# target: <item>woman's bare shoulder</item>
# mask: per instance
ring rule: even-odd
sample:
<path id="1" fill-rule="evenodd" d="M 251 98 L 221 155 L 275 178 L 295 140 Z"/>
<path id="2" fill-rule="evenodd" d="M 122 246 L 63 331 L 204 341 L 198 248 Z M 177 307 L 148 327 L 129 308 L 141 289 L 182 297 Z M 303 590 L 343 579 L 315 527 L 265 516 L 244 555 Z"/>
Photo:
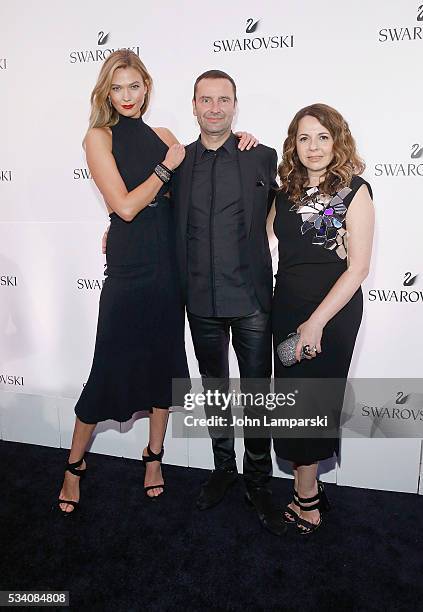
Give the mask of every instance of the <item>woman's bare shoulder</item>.
<path id="1" fill-rule="evenodd" d="M 158 135 L 160 139 L 164 141 L 167 146 L 169 147 L 174 144 L 179 144 L 179 142 L 172 132 L 167 128 L 163 127 L 152 127 L 153 131 Z"/>
<path id="2" fill-rule="evenodd" d="M 112 138 L 112 133 L 109 127 L 103 127 L 99 128 L 94 126 L 93 128 L 89 128 L 87 132 L 83 142 L 84 148 L 92 146 L 92 145 L 97 146 L 106 146 L 107 148 L 111 148 Z"/>

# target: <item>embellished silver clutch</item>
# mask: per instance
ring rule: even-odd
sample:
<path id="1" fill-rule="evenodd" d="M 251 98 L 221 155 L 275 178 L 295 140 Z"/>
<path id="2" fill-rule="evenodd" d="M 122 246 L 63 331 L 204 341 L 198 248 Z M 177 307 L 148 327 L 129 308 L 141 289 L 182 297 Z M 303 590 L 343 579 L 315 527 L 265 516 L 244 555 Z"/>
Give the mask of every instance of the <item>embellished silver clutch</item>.
<path id="1" fill-rule="evenodd" d="M 287 338 L 277 345 L 277 353 L 280 360 L 285 367 L 288 367 L 293 365 L 297 362 L 295 354 L 297 345 L 300 338 L 300 333 L 293 333 L 289 334 Z M 302 348 L 300 359 L 304 359 L 304 351 Z"/>

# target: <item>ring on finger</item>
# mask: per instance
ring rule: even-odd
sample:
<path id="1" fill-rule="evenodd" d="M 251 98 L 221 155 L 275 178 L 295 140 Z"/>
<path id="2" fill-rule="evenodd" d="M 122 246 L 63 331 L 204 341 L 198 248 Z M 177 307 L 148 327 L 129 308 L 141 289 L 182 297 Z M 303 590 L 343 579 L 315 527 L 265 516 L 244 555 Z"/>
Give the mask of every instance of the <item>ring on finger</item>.
<path id="1" fill-rule="evenodd" d="M 310 347 L 310 345 L 306 345 L 303 347 L 303 351 L 306 356 L 314 356 L 317 350 L 317 347 L 315 346 Z"/>

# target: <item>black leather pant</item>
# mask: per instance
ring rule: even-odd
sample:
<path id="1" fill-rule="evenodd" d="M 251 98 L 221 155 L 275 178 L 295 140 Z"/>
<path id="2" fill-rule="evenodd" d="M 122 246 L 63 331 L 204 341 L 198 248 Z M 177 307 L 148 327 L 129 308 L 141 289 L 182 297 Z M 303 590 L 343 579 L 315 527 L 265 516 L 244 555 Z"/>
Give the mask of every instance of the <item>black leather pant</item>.
<path id="1" fill-rule="evenodd" d="M 268 392 L 271 373 L 272 361 L 270 313 L 265 313 L 258 310 L 251 315 L 231 318 L 205 318 L 188 313 L 188 317 L 196 356 L 199 364 L 204 390 L 218 388 L 223 392 L 229 392 L 229 349 L 230 331 L 232 334 L 232 343 L 238 360 L 241 382 L 241 391 L 247 393 L 252 391 L 263 392 L 263 383 Z M 272 474 L 272 464 L 270 452 L 270 436 L 256 438 L 246 437 L 246 429 L 244 426 L 244 443 L 245 449 L 243 465 L 243 474 L 247 487 L 266 486 Z M 209 433 L 212 439 L 215 469 L 236 470 L 233 427 L 229 426 L 222 431 L 209 427 Z M 216 414 L 216 407 L 205 405 L 206 417 Z M 255 415 L 255 407 L 249 408 L 245 406 L 243 415 Z M 230 406 L 225 414 L 231 422 Z M 263 379 L 259 381 L 251 381 L 247 379 Z"/>

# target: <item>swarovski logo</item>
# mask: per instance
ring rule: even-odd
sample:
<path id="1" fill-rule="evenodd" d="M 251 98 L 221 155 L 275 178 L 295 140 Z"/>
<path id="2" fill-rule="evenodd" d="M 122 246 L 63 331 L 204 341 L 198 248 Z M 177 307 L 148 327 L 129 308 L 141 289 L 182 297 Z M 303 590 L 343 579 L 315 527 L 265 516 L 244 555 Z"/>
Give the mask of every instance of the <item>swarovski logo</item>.
<path id="1" fill-rule="evenodd" d="M 127 47 L 105 48 L 99 49 L 77 50 L 71 51 L 69 55 L 69 63 L 81 63 L 100 62 L 105 60 L 110 54 L 119 49 L 123 48 L 130 49 L 139 56 L 140 54 L 140 50 L 139 46 L 131 46 Z M 104 47 L 109 39 L 111 33 L 106 33 L 103 31 L 99 31 L 97 35 L 97 45 Z"/>
<path id="2" fill-rule="evenodd" d="M 294 45 L 294 34 L 275 34 L 270 35 L 228 39 L 216 40 L 213 43 L 213 53 L 221 52 L 250 51 L 264 51 L 277 49 L 292 48 Z M 260 21 L 249 17 L 246 22 L 245 29 L 246 34 L 254 34 L 258 28 Z"/>
<path id="3" fill-rule="evenodd" d="M 73 172 L 73 176 L 74 180 L 78 180 L 82 179 L 86 180 L 87 179 L 92 179 L 91 173 L 90 172 L 88 168 L 80 168 L 78 169 L 74 169 Z"/>
<path id="4" fill-rule="evenodd" d="M 379 42 L 397 42 L 423 40 L 423 30 L 421 26 L 403 26 L 401 27 L 395 27 L 383 28 L 379 30 Z M 423 22 L 423 5 L 419 5 L 417 9 L 417 16 L 416 18 L 418 22 Z"/>
<path id="5" fill-rule="evenodd" d="M 103 45 L 107 42 L 109 35 L 109 33 L 106 34 L 102 31 L 101 30 L 98 34 L 98 45 Z"/>
<path id="6" fill-rule="evenodd" d="M 368 293 L 368 300 L 371 302 L 384 302 L 407 303 L 412 303 L 423 302 L 423 291 L 419 290 L 411 290 L 403 289 L 399 290 L 395 289 L 371 289 Z M 402 284 L 403 287 L 412 287 L 416 284 L 419 274 L 414 275 L 410 272 L 405 272 Z"/>
<path id="7" fill-rule="evenodd" d="M 2 275 L 4 276 L 0 276 L 0 286 L 8 286 L 17 287 L 17 278 L 16 276 Z"/>
<path id="8" fill-rule="evenodd" d="M 77 288 L 80 290 L 101 290 L 105 281 L 105 279 L 89 279 L 79 278 L 81 279 L 77 279 Z"/>
<path id="9" fill-rule="evenodd" d="M 0 170 L 0 181 L 5 182 L 11 182 L 12 180 L 12 171 L 10 170 Z"/>
<path id="10" fill-rule="evenodd" d="M 390 176 L 394 177 L 403 176 L 423 176 L 423 163 L 379 163 L 375 165 L 375 176 Z M 414 160 L 419 159 L 423 157 L 423 147 L 418 143 L 416 143 L 411 146 L 411 151 L 410 158 Z"/>
<path id="11" fill-rule="evenodd" d="M 362 416 L 370 417 L 380 419 L 393 419 L 409 421 L 423 421 L 423 409 L 404 408 L 402 409 L 390 407 L 366 406 L 362 406 Z"/>
<path id="12" fill-rule="evenodd" d="M 11 375 L 5 374 L 0 374 L 0 384 L 9 385 L 20 386 L 24 386 L 24 380 L 23 376 L 18 377 L 18 376 Z"/>
<path id="13" fill-rule="evenodd" d="M 4 70 L 7 69 L 7 62 L 6 58 L 0 58 L 0 70 Z"/>
<path id="14" fill-rule="evenodd" d="M 408 421 L 415 423 L 423 421 L 423 395 L 413 393 L 409 394 L 402 391 L 397 391 L 395 395 L 395 401 L 391 400 L 387 404 L 382 406 L 368 405 L 363 405 L 361 409 L 361 415 L 365 417 L 369 417 L 380 422 L 384 420 L 391 421 L 391 420 Z M 414 429 L 412 437 L 417 434 Z"/>

